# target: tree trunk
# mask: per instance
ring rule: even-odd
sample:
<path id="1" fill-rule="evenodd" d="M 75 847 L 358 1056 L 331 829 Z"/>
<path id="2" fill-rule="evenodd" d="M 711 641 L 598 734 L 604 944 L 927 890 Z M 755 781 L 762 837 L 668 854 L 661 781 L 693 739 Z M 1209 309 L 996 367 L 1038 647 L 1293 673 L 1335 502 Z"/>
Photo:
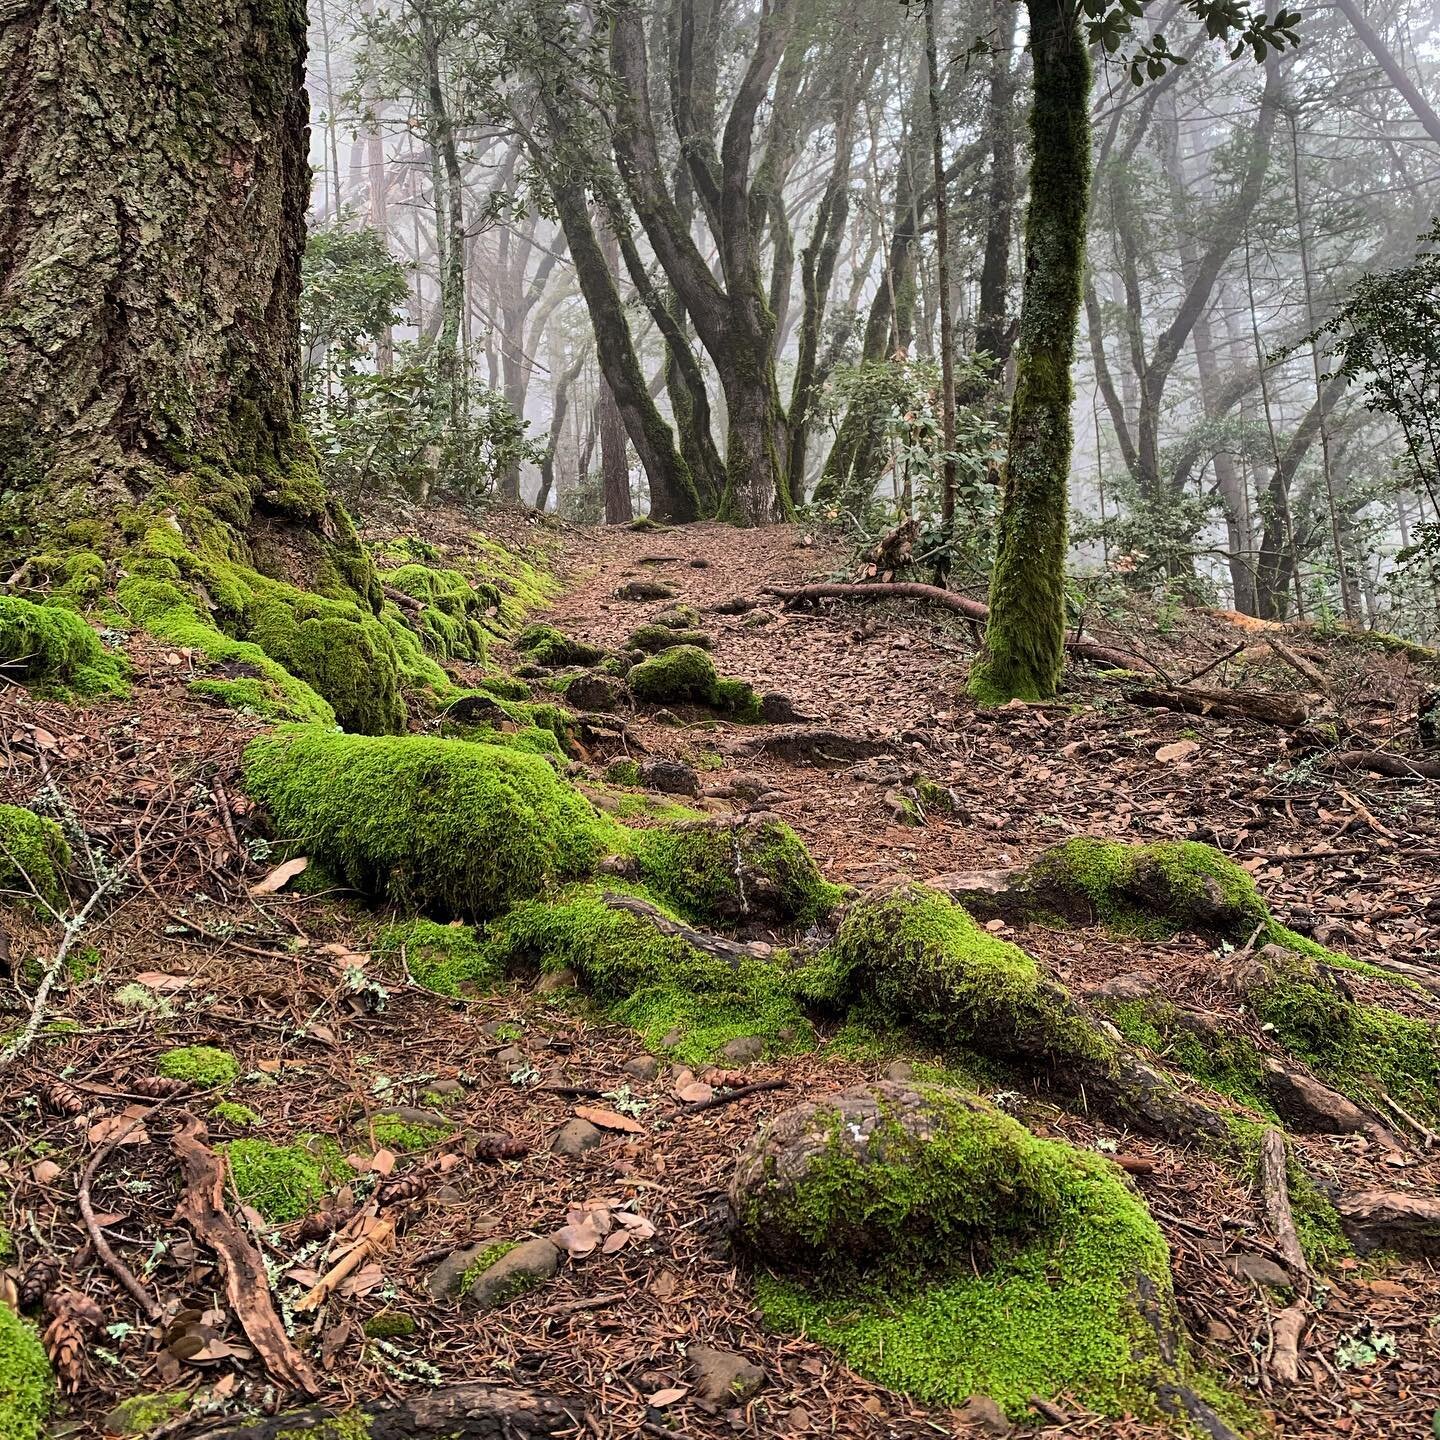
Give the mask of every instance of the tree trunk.
<path id="1" fill-rule="evenodd" d="M 937 565 L 937 576 L 942 582 L 949 569 L 949 549 L 953 541 L 957 480 L 955 445 L 956 417 L 953 366 L 954 337 L 951 304 L 948 234 L 948 192 L 944 162 L 936 31 L 934 11 L 935 0 L 925 0 L 925 43 L 936 205 L 936 225 L 942 402 L 942 429 L 944 448 L 942 492 L 942 524 L 945 547 Z"/>
<path id="2" fill-rule="evenodd" d="M 992 13 L 997 28 L 997 45 L 992 55 L 987 120 L 991 152 L 991 168 L 988 185 L 985 243 L 979 286 L 975 348 L 990 355 L 997 361 L 996 380 L 1009 356 L 1010 339 L 1006 314 L 1012 220 L 1016 188 L 1014 105 L 1015 83 L 1011 52 L 1014 44 L 1017 10 L 1011 0 L 993 0 Z"/>
<path id="3" fill-rule="evenodd" d="M 305 12 L 299 3 L 257 6 L 246 0 L 159 0 L 147 9 L 108 13 L 103 30 L 87 9 L 40 0 L 0 11 L 0 362 L 0 536 L 25 549 L 58 542 L 66 522 L 83 519 L 98 527 L 89 548 L 120 548 L 117 512 L 157 516 L 168 510 L 191 540 L 203 537 L 234 558 L 305 583 L 321 572 L 378 600 L 378 590 L 344 514 L 327 501 L 299 425 L 299 270 L 310 184 L 304 80 Z"/>
<path id="4" fill-rule="evenodd" d="M 1004 468 L 998 550 L 991 584 L 991 609 L 983 655 L 971 670 L 970 692 L 985 703 L 1052 698 L 1059 682 L 1065 639 L 1064 581 L 1067 487 L 1073 443 L 1071 416 L 1073 366 L 1080 306 L 1091 163 L 1089 102 L 1090 62 L 1080 21 L 1062 0 L 1027 0 L 1034 67 L 1034 95 L 1030 119 L 1033 159 L 1026 221 L 1024 285 L 1007 459 Z"/>

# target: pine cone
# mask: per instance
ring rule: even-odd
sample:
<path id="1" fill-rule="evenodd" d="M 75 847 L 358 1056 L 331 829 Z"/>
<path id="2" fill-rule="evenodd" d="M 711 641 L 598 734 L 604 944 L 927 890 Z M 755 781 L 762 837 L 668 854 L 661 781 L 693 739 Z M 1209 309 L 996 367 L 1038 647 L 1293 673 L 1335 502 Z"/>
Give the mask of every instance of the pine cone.
<path id="1" fill-rule="evenodd" d="M 51 1257 L 43 1256 L 34 1260 L 28 1265 L 18 1291 L 19 1306 L 23 1310 L 35 1309 L 50 1295 L 59 1279 L 62 1270 L 59 1262 Z"/>
<path id="2" fill-rule="evenodd" d="M 65 1389 L 72 1391 L 78 1389 L 84 1378 L 85 1336 L 104 1324 L 104 1314 L 95 1302 L 79 1292 L 69 1289 L 52 1293 L 46 1300 L 46 1311 L 52 1318 L 43 1335 L 44 1344 L 57 1376 Z"/>
<path id="3" fill-rule="evenodd" d="M 304 1243 L 326 1237 L 343 1227 L 352 1217 L 356 1211 L 352 1208 L 322 1210 L 297 1223 L 291 1238 L 297 1243 Z"/>
<path id="4" fill-rule="evenodd" d="M 379 1207 L 383 1207 L 417 1198 L 426 1192 L 437 1177 L 433 1174 L 411 1174 L 386 1181 L 377 1188 L 376 1197 Z"/>
<path id="5" fill-rule="evenodd" d="M 473 1144 L 473 1158 L 480 1160 L 491 1160 L 521 1158 L 529 1153 L 529 1148 L 526 1143 L 507 1133 L 501 1132 L 480 1134 Z"/>
<path id="6" fill-rule="evenodd" d="M 159 1076 L 148 1076 L 132 1080 L 129 1087 L 132 1093 L 154 1099 L 161 1099 L 184 1093 L 191 1088 L 188 1082 L 178 1079 Z"/>
<path id="7" fill-rule="evenodd" d="M 54 1080 L 43 1085 L 40 1090 L 40 1097 L 47 1108 L 58 1115 L 71 1116 L 81 1113 L 86 1107 L 86 1102 L 80 1092 L 63 1080 Z"/>

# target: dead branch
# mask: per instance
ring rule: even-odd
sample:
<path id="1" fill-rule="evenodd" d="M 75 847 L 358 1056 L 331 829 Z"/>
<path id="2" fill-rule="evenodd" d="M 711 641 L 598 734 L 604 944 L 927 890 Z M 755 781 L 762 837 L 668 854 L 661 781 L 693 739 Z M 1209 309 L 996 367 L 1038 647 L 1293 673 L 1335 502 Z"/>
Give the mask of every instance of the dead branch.
<path id="1" fill-rule="evenodd" d="M 198 1240 L 217 1254 L 225 1280 L 227 1297 L 244 1331 L 271 1375 L 288 1389 L 314 1396 L 319 1390 L 308 1364 L 289 1339 L 274 1308 L 264 1262 L 252 1244 L 230 1216 L 224 1204 L 225 1161 L 203 1142 L 204 1125 L 192 1116 L 170 1140 L 184 1170 L 186 1189 L 177 1210 L 177 1218 L 189 1225 Z"/>
<path id="2" fill-rule="evenodd" d="M 341 1257 L 293 1307 L 297 1313 L 316 1309 L 326 1301 L 344 1279 L 387 1244 L 394 1236 L 397 1222 L 395 1216 L 362 1216 L 369 1227 L 356 1234 L 353 1242 Z M 354 1225 L 361 1217 L 355 1217 L 349 1224 Z"/>
<path id="3" fill-rule="evenodd" d="M 1294 1221 L 1287 1180 L 1288 1159 L 1284 1136 L 1276 1127 L 1266 1128 L 1262 1138 L 1259 1157 L 1259 1182 L 1269 1227 L 1288 1268 L 1297 1276 L 1309 1275 L 1308 1267 Z"/>
<path id="4" fill-rule="evenodd" d="M 1440 779 L 1440 759 L 1401 756 L 1390 752 L 1369 750 L 1349 750 L 1334 753 L 1325 757 L 1320 763 L 1320 767 L 1327 770 L 1368 771 L 1392 778 L 1413 778 Z"/>
<path id="5" fill-rule="evenodd" d="M 1178 686 L 1164 689 L 1144 688 L 1128 691 L 1125 698 L 1136 704 L 1208 717 L 1252 719 L 1290 729 L 1301 729 L 1314 719 L 1306 705 L 1288 697 L 1231 690 L 1215 691 Z"/>
<path id="6" fill-rule="evenodd" d="M 1285 1385 L 1296 1384 L 1299 1378 L 1299 1342 L 1308 1323 L 1308 1314 L 1304 1305 L 1296 1304 L 1280 1312 L 1273 1321 L 1273 1349 L 1270 1362 L 1271 1371 L 1276 1381 Z"/>
<path id="7" fill-rule="evenodd" d="M 733 966 L 745 959 L 768 959 L 773 957 L 773 947 L 733 941 L 696 930 L 679 922 L 672 921 L 654 906 L 634 897 L 608 892 L 604 895 L 604 903 L 610 908 L 627 912 L 642 917 L 662 935 L 678 938 L 704 953 L 725 961 Z"/>
<path id="8" fill-rule="evenodd" d="M 1317 692 L 1323 695 L 1329 695 L 1329 683 L 1327 677 L 1313 664 L 1298 654 L 1272 635 L 1267 634 L 1262 638 L 1281 660 L 1312 685 Z"/>

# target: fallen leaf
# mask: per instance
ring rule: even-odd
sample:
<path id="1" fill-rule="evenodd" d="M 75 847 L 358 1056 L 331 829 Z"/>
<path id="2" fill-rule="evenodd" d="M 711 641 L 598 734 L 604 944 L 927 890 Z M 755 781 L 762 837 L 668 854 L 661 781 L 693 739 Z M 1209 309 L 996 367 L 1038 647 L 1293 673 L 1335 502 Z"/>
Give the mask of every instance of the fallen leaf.
<path id="1" fill-rule="evenodd" d="M 149 989 L 161 992 L 174 992 L 188 987 L 194 983 L 192 977 L 162 972 L 147 971 L 134 976 L 135 982 Z"/>
<path id="2" fill-rule="evenodd" d="M 397 1157 L 392 1150 L 382 1147 L 369 1159 L 369 1169 L 382 1176 L 389 1176 L 395 1168 Z"/>
<path id="3" fill-rule="evenodd" d="M 341 1296 L 355 1298 L 369 1293 L 380 1286 L 384 1280 L 383 1270 L 379 1265 L 368 1264 L 344 1279 L 334 1292 Z"/>
<path id="4" fill-rule="evenodd" d="M 655 1227 L 645 1216 L 625 1211 L 617 1211 L 613 1218 L 637 1239 L 647 1239 L 653 1237 L 655 1233 Z"/>
<path id="5" fill-rule="evenodd" d="M 92 1144 L 99 1145 L 113 1142 L 122 1146 L 149 1144 L 149 1137 L 143 1125 L 138 1123 L 131 1117 L 120 1114 L 104 1116 L 90 1126 L 87 1135 Z"/>
<path id="6" fill-rule="evenodd" d="M 50 750 L 55 748 L 58 742 L 55 736 L 49 731 L 37 726 L 32 729 L 31 738 L 36 747 L 43 750 Z"/>
<path id="7" fill-rule="evenodd" d="M 1189 739 L 1183 739 L 1174 743 L 1162 746 L 1155 752 L 1155 758 L 1162 762 L 1169 762 L 1181 760 L 1197 752 L 1200 748 L 1199 742 Z"/>
<path id="8" fill-rule="evenodd" d="M 588 1211 L 582 1219 L 568 1223 L 555 1233 L 554 1240 L 573 1257 L 581 1258 L 592 1253 L 600 1242 L 600 1235 L 592 1215 Z"/>
<path id="9" fill-rule="evenodd" d="M 688 1083 L 676 1086 L 675 1091 L 677 1098 L 686 1103 L 691 1103 L 710 1100 L 714 1094 L 714 1088 L 710 1085 L 703 1082 L 693 1080 Z"/>
<path id="10" fill-rule="evenodd" d="M 662 1408 L 671 1404 L 682 1398 L 689 1393 L 689 1386 L 679 1386 L 662 1389 L 647 1397 L 646 1403 L 653 1408 Z"/>
<path id="11" fill-rule="evenodd" d="M 42 1185 L 52 1183 L 62 1172 L 60 1166 L 50 1159 L 38 1161 L 31 1170 L 35 1180 Z"/>
<path id="12" fill-rule="evenodd" d="M 599 1127 L 634 1134 L 642 1135 L 646 1133 L 645 1128 L 636 1120 L 613 1111 L 599 1107 L 581 1105 L 576 1107 L 575 1114 Z"/>
<path id="13" fill-rule="evenodd" d="M 290 881 L 307 869 L 309 862 L 308 857 L 301 856 L 290 859 L 275 867 L 261 880 L 249 888 L 249 895 L 260 896 L 277 893 Z"/>
<path id="14" fill-rule="evenodd" d="M 601 1247 L 602 1253 L 608 1255 L 616 1253 L 627 1245 L 633 1237 L 631 1231 L 621 1229 L 613 1232 L 605 1239 Z"/>

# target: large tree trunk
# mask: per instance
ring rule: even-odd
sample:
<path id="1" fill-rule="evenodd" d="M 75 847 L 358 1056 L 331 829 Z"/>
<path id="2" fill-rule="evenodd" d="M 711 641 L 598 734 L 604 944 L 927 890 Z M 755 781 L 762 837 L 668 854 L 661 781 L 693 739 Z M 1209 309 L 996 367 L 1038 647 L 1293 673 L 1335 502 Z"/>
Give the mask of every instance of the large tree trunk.
<path id="1" fill-rule="evenodd" d="M 1027 0 L 1035 72 L 1031 124 L 1033 156 L 1025 239 L 1025 266 L 1016 373 L 985 654 L 972 669 L 970 691 L 984 702 L 1053 697 L 1065 654 L 1064 576 L 1067 488 L 1073 441 L 1071 417 L 1072 377 L 1081 295 L 1091 162 L 1089 105 L 1090 65 L 1083 29 L 1070 6 L 1058 0 Z"/>
<path id="2" fill-rule="evenodd" d="M 326 502 L 297 419 L 299 269 L 309 188 L 304 5 L 230 0 L 167 0 L 98 17 L 86 7 L 36 0 L 0 9 L 0 359 L 0 535 L 35 548 L 75 519 L 97 520 L 110 533 L 93 548 L 119 548 L 118 512 L 170 510 L 191 538 L 207 535 L 234 557 L 302 580 L 346 554 L 349 578 L 365 586 L 365 568 L 347 521 Z"/>

